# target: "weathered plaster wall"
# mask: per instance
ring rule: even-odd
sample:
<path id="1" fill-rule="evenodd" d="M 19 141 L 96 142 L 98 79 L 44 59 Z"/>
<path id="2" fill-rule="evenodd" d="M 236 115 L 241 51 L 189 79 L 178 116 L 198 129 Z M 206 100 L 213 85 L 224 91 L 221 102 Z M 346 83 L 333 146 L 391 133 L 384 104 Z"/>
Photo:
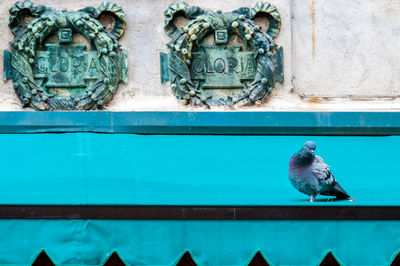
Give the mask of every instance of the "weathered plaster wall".
<path id="1" fill-rule="evenodd" d="M 282 20 L 282 30 L 275 42 L 284 48 L 285 70 L 285 84 L 277 85 L 269 100 L 260 106 L 243 109 L 252 111 L 279 110 L 395 110 L 400 109 L 400 102 L 397 98 L 400 94 L 400 54 L 398 50 L 400 42 L 400 0 L 293 0 L 294 4 L 294 58 L 291 57 L 290 20 L 290 0 L 269 0 L 280 9 Z M 161 84 L 159 70 L 159 51 L 167 52 L 165 44 L 170 40 L 163 31 L 164 19 L 163 12 L 172 1 L 164 0 L 114 0 L 121 5 L 127 14 L 128 20 L 125 34 L 120 41 L 128 51 L 129 82 L 125 85 L 121 84 L 116 94 L 106 109 L 117 111 L 164 110 L 204 110 L 180 105 L 170 90 L 168 84 Z M 253 7 L 257 0 L 186 0 L 189 5 L 196 5 L 213 10 L 229 11 L 244 6 Z M 8 42 L 14 38 L 8 28 L 8 11 L 15 1 L 11 0 L 3 0 L 0 9 L 0 50 L 10 49 Z M 6 82 L 0 81 L 0 110 L 23 110 L 13 90 L 11 81 Z M 68 1 L 54 0 L 35 0 L 34 3 L 47 5 L 59 9 L 66 7 L 70 10 L 77 10 L 90 5 L 96 7 L 100 5 L 102 1 L 88 0 L 72 0 Z M 294 87 L 290 84 L 292 61 L 296 78 Z M 213 110 L 226 110 L 223 108 L 213 108 Z M 4 61 L 1 54 L 0 61 Z"/>

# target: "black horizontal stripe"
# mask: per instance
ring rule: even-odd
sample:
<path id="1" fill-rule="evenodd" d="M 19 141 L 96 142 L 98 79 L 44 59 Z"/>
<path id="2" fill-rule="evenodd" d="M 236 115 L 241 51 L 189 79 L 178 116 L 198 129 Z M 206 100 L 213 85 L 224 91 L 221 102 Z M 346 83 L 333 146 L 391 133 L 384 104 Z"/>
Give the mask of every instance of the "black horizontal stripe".
<path id="1" fill-rule="evenodd" d="M 0 205 L 0 219 L 78 219 L 135 220 L 400 220 L 400 207 L 386 206 L 279 206 L 119 206 L 103 205 L 99 206 L 69 205 Z"/>

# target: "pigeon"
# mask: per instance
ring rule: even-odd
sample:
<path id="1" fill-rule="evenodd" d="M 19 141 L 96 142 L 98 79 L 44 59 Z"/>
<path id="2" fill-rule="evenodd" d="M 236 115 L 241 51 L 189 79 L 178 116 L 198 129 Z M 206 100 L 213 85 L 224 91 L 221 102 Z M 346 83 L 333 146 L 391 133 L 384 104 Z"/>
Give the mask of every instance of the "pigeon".
<path id="1" fill-rule="evenodd" d="M 313 202 L 314 198 L 318 195 L 334 196 L 338 199 L 344 200 L 350 197 L 338 183 L 332 174 L 330 168 L 321 157 L 314 154 L 317 145 L 311 141 L 306 141 L 300 151 L 292 155 L 289 165 L 289 180 L 295 188 L 301 192 L 310 196 L 310 202 Z"/>

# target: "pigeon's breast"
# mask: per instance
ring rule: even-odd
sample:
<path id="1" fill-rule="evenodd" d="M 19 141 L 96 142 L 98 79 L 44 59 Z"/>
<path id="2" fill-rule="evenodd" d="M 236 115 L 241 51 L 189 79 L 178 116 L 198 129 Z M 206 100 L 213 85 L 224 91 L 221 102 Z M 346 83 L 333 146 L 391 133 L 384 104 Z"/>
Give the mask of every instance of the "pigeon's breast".
<path id="1" fill-rule="evenodd" d="M 317 180 L 312 172 L 312 170 L 309 166 L 307 167 L 299 167 L 289 168 L 289 179 L 292 184 L 296 189 L 305 194 L 310 195 L 316 195 L 320 188 L 320 186 L 318 180 Z"/>
<path id="2" fill-rule="evenodd" d="M 295 154 L 293 155 L 292 156 L 289 163 L 289 169 L 295 168 L 296 167 L 295 162 Z"/>

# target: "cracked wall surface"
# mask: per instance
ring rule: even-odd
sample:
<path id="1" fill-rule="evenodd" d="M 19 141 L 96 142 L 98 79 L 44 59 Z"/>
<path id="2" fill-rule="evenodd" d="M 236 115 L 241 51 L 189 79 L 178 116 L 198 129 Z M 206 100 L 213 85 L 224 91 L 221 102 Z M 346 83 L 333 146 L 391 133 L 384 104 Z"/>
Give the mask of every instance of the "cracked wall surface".
<path id="1" fill-rule="evenodd" d="M 400 2 L 391 0 L 293 0 L 294 17 L 293 22 L 293 55 L 291 59 L 290 0 L 270 0 L 272 4 L 276 5 L 282 16 L 282 30 L 275 43 L 284 48 L 284 67 L 285 81 L 283 85 L 278 84 L 267 101 L 260 106 L 240 109 L 245 111 L 292 110 L 334 110 L 338 111 L 353 110 L 398 110 L 400 106 L 400 54 L 397 47 L 400 42 Z M 121 84 L 111 102 L 107 105 L 106 110 L 117 111 L 201 111 L 207 109 L 184 106 L 180 104 L 170 90 L 169 84 L 160 84 L 159 52 L 168 52 L 166 45 L 170 40 L 164 32 L 164 11 L 172 1 L 162 0 L 116 0 L 123 8 L 127 14 L 127 28 L 120 42 L 128 51 L 128 67 L 129 77 L 128 84 Z M 206 0 L 187 0 L 188 5 L 195 5 L 212 10 L 230 11 L 242 7 L 253 7 L 257 1 L 222 0 L 218 1 Z M 20 108 L 20 103 L 14 91 L 11 81 L 0 81 L 0 111 L 30 110 Z M 0 8 L 0 50 L 10 49 L 9 43 L 13 38 L 8 26 L 8 10 L 16 1 L 4 0 Z M 32 2 L 60 9 L 78 10 L 87 6 L 98 7 L 102 1 L 82 0 L 60 1 L 37 1 Z M 292 62 L 295 76 L 295 88 L 290 82 Z M 211 110 L 235 111 L 234 109 L 213 107 Z M 4 71 L 2 63 L 0 71 Z M 2 53 L 0 58 L 3 62 Z"/>

